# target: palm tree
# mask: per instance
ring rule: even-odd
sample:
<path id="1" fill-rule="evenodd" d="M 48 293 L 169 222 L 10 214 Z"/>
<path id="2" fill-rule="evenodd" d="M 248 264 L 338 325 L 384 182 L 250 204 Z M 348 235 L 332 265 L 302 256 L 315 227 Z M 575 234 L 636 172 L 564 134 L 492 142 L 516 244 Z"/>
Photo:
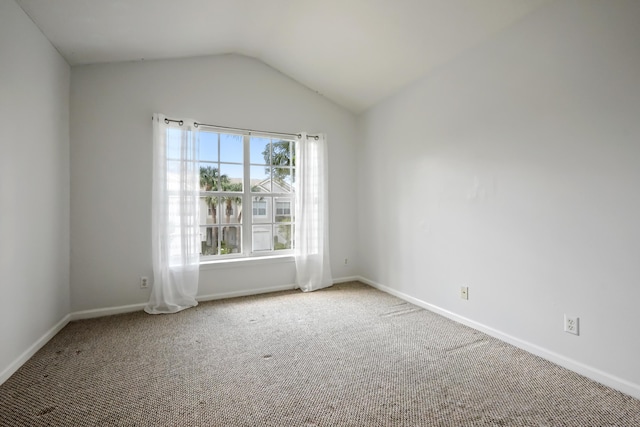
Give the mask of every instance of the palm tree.
<path id="1" fill-rule="evenodd" d="M 218 182 L 220 178 L 218 169 L 210 166 L 202 167 L 201 165 L 200 170 L 200 186 L 202 191 L 215 191 L 218 187 Z M 217 227 L 211 228 L 207 227 L 206 230 L 206 244 L 209 248 L 213 247 L 213 253 L 209 250 L 202 249 L 202 254 L 213 255 L 217 254 L 217 248 L 218 234 Z M 218 199 L 217 197 L 209 195 L 205 197 L 205 202 L 212 215 L 213 224 L 216 224 L 217 220 L 217 209 Z"/>
<path id="2" fill-rule="evenodd" d="M 234 203 L 238 206 L 242 204 L 242 197 L 239 195 L 229 195 L 223 197 L 222 200 L 226 206 L 225 212 L 226 216 L 226 223 L 230 223 L 230 218 L 232 214 L 232 207 Z M 224 177 L 228 179 L 222 181 L 222 186 L 223 191 L 236 192 L 242 192 L 242 183 L 231 183 L 226 176 Z"/>
<path id="3" fill-rule="evenodd" d="M 290 170 L 285 167 L 295 166 L 296 160 L 291 141 L 279 140 L 271 143 L 262 153 L 266 164 L 268 164 L 265 171 L 268 175 L 272 172 L 273 179 L 283 182 L 290 174 Z"/>
<path id="4" fill-rule="evenodd" d="M 217 190 L 218 181 L 219 177 L 219 172 L 217 168 L 210 166 L 202 167 L 201 165 L 200 170 L 200 184 L 201 190 L 206 191 L 213 191 Z"/>
<path id="5" fill-rule="evenodd" d="M 237 242 L 233 243 L 237 238 L 238 234 L 235 226 L 223 227 L 222 241 L 223 247 L 221 247 L 221 254 L 226 253 L 230 253 L 233 249 L 237 249 Z M 231 222 L 231 216 L 233 213 L 233 205 L 241 206 L 242 200 L 242 196 L 237 194 L 230 194 L 221 197 L 221 201 L 225 206 L 226 225 Z M 242 192 L 242 183 L 231 183 L 228 177 L 224 176 L 221 180 L 222 191 L 235 192 Z M 241 218 L 238 215 L 238 220 Z"/>
<path id="6" fill-rule="evenodd" d="M 200 186 L 202 191 L 242 192 L 242 183 L 232 183 L 227 175 L 220 174 L 218 168 L 210 166 L 200 167 Z M 234 202 L 237 207 L 242 204 L 242 196 L 237 194 L 228 194 L 230 195 L 221 197 L 209 195 L 205 197 L 205 202 L 212 215 L 213 220 L 213 224 L 217 224 L 218 203 L 220 202 L 225 205 L 226 224 L 230 223 Z M 203 251 L 204 254 L 218 254 L 218 226 L 211 228 L 207 228 L 206 245 L 215 247 L 213 253 L 208 253 L 212 251 Z M 220 247 L 220 254 L 227 248 Z M 226 246 L 226 241 L 221 243 Z"/>

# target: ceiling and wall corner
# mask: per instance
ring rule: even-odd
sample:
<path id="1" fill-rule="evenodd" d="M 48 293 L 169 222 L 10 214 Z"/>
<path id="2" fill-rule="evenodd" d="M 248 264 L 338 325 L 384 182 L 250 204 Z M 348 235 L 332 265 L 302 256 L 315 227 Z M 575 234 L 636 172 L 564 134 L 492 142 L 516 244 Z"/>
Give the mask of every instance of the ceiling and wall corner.
<path id="1" fill-rule="evenodd" d="M 108 0 L 96 1 L 74 0 L 16 0 L 71 65 L 213 55 L 227 53 L 237 53 L 258 59 L 355 113 L 360 113 L 426 73 L 487 40 L 551 0 L 349 0 L 317 0 L 309 1 L 287 0 L 183 0 L 178 3 L 172 0 Z"/>

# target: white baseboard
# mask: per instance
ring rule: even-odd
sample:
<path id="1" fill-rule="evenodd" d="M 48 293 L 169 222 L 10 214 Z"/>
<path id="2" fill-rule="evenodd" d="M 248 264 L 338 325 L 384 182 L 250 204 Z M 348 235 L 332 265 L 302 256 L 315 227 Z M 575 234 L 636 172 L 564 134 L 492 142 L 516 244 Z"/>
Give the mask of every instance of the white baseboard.
<path id="1" fill-rule="evenodd" d="M 132 312 L 144 310 L 143 309 L 146 305 L 146 303 L 138 303 L 140 304 L 135 304 L 113 307 L 86 310 L 74 312 L 70 313 L 71 321 L 93 318 L 101 317 Z"/>
<path id="2" fill-rule="evenodd" d="M 404 300 L 422 308 L 433 312 L 470 327 L 549 361 L 586 377 L 640 400 L 640 385 L 628 381 L 546 349 L 495 329 L 434 305 L 370 280 L 363 277 L 358 277 L 359 280 L 375 288 Z"/>
<path id="3" fill-rule="evenodd" d="M 347 282 L 356 281 L 358 281 L 362 279 L 358 276 L 349 276 L 345 277 L 333 279 L 333 284 L 343 283 Z"/>
<path id="4" fill-rule="evenodd" d="M 128 305 L 102 308 L 78 311 L 70 313 L 48 331 L 12 363 L 0 373 L 0 385 L 4 382 L 41 348 L 71 321 L 101 317 L 138 311 L 142 311 L 147 303 L 139 303 Z M 295 284 L 284 285 L 266 288 L 262 288 L 206 295 L 197 296 L 196 299 L 201 302 L 222 299 L 276 292 L 295 289 Z M 355 276 L 339 278 L 332 281 L 334 284 L 352 281 L 361 279 Z"/>
<path id="5" fill-rule="evenodd" d="M 147 304 L 146 301 L 145 303 L 141 303 L 122 306 L 94 309 L 75 312 L 70 314 L 72 321 L 77 320 L 101 317 L 138 311 L 142 311 Z M 254 289 L 241 291 L 207 295 L 202 295 L 196 296 L 196 300 L 200 302 L 221 299 L 252 295 L 294 289 L 295 285 L 284 285 L 286 286 L 281 286 L 266 288 Z"/>
<path id="6" fill-rule="evenodd" d="M 208 295 L 198 296 L 195 298 L 200 302 L 246 296 L 257 295 L 267 293 L 276 292 L 295 289 L 296 285 L 291 284 L 289 285 L 284 285 L 265 288 L 252 289 L 239 291 L 228 292 Z"/>
<path id="7" fill-rule="evenodd" d="M 70 313 L 70 321 L 101 317 L 106 316 L 138 311 L 143 310 L 147 303 L 139 303 L 137 304 L 86 310 Z M 238 291 L 219 293 L 207 295 L 200 295 L 195 298 L 200 302 L 229 298 L 262 294 L 287 290 L 291 290 L 296 288 L 296 284 L 289 284 L 265 288 L 261 288 Z M 359 276 L 351 276 L 334 279 L 333 284 L 359 280 Z"/>
<path id="8" fill-rule="evenodd" d="M 276 287 L 254 289 L 216 294 L 200 296 L 196 298 L 199 301 L 206 301 L 230 298 L 263 294 L 288 290 L 292 290 L 297 288 L 297 284 L 289 284 L 291 285 L 274 286 Z M 347 277 L 338 278 L 331 281 L 335 284 L 359 280 L 359 276 L 349 276 Z"/>
<path id="9" fill-rule="evenodd" d="M 4 383 L 12 375 L 28 360 L 52 338 L 69 323 L 71 315 L 67 315 L 50 329 L 34 343 L 5 369 L 0 374 L 0 384 Z"/>

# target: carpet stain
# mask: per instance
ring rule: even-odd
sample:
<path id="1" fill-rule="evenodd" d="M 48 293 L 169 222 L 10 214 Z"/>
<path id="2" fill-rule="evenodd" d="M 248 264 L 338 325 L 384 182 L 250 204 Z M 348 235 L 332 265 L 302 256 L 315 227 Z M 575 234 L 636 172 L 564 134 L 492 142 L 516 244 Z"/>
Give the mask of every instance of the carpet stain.
<path id="1" fill-rule="evenodd" d="M 55 406 L 52 406 L 45 408 L 38 412 L 36 415 L 40 417 L 41 416 L 43 416 L 54 411 L 56 408 Z"/>
<path id="2" fill-rule="evenodd" d="M 463 350 L 467 351 L 470 350 L 477 348 L 486 344 L 489 342 L 482 338 L 476 340 L 444 350 L 448 353 L 452 353 L 457 352 Z"/>
<path id="3" fill-rule="evenodd" d="M 423 309 L 418 307 L 412 306 L 411 307 L 405 308 L 398 310 L 382 314 L 381 313 L 381 317 L 401 316 L 423 311 Z"/>
<path id="4" fill-rule="evenodd" d="M 392 307 L 394 307 L 405 306 L 409 304 L 406 302 L 400 302 L 400 303 L 389 306 Z"/>
<path id="5" fill-rule="evenodd" d="M 269 359 L 273 357 L 271 354 L 269 354 L 261 356 L 264 358 L 262 359 Z"/>

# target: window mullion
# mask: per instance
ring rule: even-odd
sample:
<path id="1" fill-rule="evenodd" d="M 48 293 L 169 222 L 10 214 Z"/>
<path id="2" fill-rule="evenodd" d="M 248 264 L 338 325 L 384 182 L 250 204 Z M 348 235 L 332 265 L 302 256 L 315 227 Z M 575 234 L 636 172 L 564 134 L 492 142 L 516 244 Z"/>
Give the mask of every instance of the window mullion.
<path id="1" fill-rule="evenodd" d="M 220 196 L 217 196 L 215 200 L 215 211 L 216 213 L 214 221 L 215 227 L 215 235 L 217 236 L 216 249 L 216 255 L 220 255 L 221 251 L 222 233 L 221 220 L 221 215 L 220 208 L 221 210 Z M 216 164 L 217 172 L 218 170 L 214 190 L 218 191 L 222 191 L 221 185 L 220 174 L 221 168 L 220 161 L 221 149 L 220 151 L 221 139 L 221 135 L 218 133 L 216 137 L 217 143 L 216 142 L 217 156 Z"/>
<path id="2" fill-rule="evenodd" d="M 243 174 L 244 180 L 242 203 L 244 207 L 243 209 L 242 228 L 242 240 L 243 254 L 247 256 L 251 254 L 252 249 L 251 246 L 252 242 L 251 238 L 252 204 L 250 174 L 250 135 L 244 135 L 243 140 Z"/>

